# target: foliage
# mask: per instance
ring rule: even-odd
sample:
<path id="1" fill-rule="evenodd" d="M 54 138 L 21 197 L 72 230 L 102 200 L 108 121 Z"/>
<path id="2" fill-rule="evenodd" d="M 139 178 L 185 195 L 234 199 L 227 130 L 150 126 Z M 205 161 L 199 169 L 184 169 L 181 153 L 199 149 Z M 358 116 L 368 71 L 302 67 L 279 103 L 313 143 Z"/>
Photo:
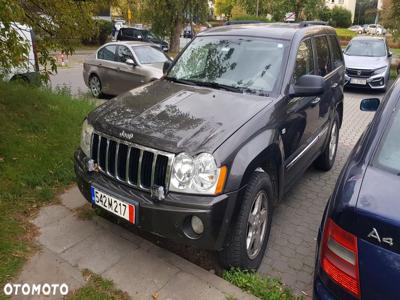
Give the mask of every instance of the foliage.
<path id="1" fill-rule="evenodd" d="M 17 32 L 13 30 L 11 25 L 16 23 L 30 26 L 36 34 L 36 49 L 38 53 L 38 57 L 44 79 L 47 78 L 50 72 L 56 71 L 56 62 L 49 52 L 57 50 L 70 55 L 83 38 L 89 38 L 92 34 L 94 26 L 94 21 L 92 17 L 94 11 L 99 2 L 107 0 L 95 1 L 51 0 L 43 0 L 39 1 L 31 0 L 0 0 L 0 22 L 3 26 L 0 30 L 0 35 L 4 40 L 0 45 L 0 67 L 7 72 L 11 67 L 20 65 L 21 57 L 28 54 L 28 46 L 22 43 Z"/>
<path id="2" fill-rule="evenodd" d="M 168 36 L 170 41 L 170 50 L 173 52 L 178 52 L 180 43 L 179 38 L 185 23 L 191 20 L 195 20 L 198 22 L 206 20 L 208 13 L 208 5 L 207 1 L 201 0 L 171 0 L 167 1 L 163 0 L 142 0 L 142 4 L 141 17 L 146 21 L 152 24 L 152 30 L 157 34 L 161 36 Z"/>
<path id="3" fill-rule="evenodd" d="M 126 300 L 130 299 L 129 295 L 125 292 L 115 289 L 113 281 L 103 279 L 102 277 L 88 270 L 85 270 L 82 272 L 87 284 L 75 291 L 67 297 L 67 300 L 84 300 L 88 299 L 99 300 Z"/>
<path id="4" fill-rule="evenodd" d="M 339 27 L 346 28 L 352 25 L 352 15 L 350 11 L 344 8 L 337 6 L 335 6 L 331 11 L 331 18 L 329 22 L 331 26 L 335 27 Z"/>
<path id="5" fill-rule="evenodd" d="M 235 4 L 232 9 L 231 11 L 231 15 L 233 19 L 244 16 L 247 14 L 245 9 L 239 4 Z"/>
<path id="6" fill-rule="evenodd" d="M 236 0 L 215 0 L 215 13 L 218 15 L 225 15 L 229 20 L 232 14 L 232 11 L 236 4 Z"/>
<path id="7" fill-rule="evenodd" d="M 280 281 L 268 277 L 264 278 L 257 274 L 249 271 L 242 271 L 238 269 L 232 269 L 223 273 L 223 278 L 233 284 L 245 291 L 250 293 L 259 298 L 263 300 L 283 300 L 300 299 L 302 298 L 297 298 L 292 294 L 290 290 L 285 287 Z"/>
<path id="8" fill-rule="evenodd" d="M 393 0 L 386 4 L 383 8 L 382 13 L 381 11 L 382 22 L 385 27 L 390 28 L 392 32 L 395 39 L 398 40 L 400 36 L 400 1 L 397 1 Z"/>
<path id="9" fill-rule="evenodd" d="M 95 45 L 99 46 L 102 45 L 107 42 L 112 31 L 113 26 L 111 22 L 104 20 L 96 20 L 95 24 L 95 28 L 93 31 L 93 35 L 88 39 L 84 39 L 82 40 L 82 44 L 87 45 Z"/>
<path id="10" fill-rule="evenodd" d="M 33 235 L 32 228 L 27 221 L 31 216 L 33 210 L 51 201 L 56 193 L 67 186 L 74 180 L 73 163 L 73 152 L 79 144 L 81 125 L 84 116 L 95 106 L 88 102 L 77 100 L 65 95 L 58 95 L 46 90 L 42 90 L 28 86 L 0 82 L 0 150 L 0 212 L 0 286 L 2 286 L 16 275 L 26 258 L 32 250 L 33 244 L 31 240 Z"/>
<path id="11" fill-rule="evenodd" d="M 330 8 L 326 7 L 325 7 L 319 11 L 319 19 L 323 21 L 328 22 L 331 20 L 332 14 L 332 10 Z"/>

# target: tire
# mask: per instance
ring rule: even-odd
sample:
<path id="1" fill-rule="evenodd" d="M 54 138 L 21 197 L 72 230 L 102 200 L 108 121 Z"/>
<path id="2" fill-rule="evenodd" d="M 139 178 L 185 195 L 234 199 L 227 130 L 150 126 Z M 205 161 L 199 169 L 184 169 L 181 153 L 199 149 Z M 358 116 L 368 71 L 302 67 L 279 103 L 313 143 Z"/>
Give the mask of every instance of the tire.
<path id="1" fill-rule="evenodd" d="M 219 254 L 219 260 L 221 265 L 225 268 L 236 267 L 248 270 L 257 270 L 264 256 L 270 232 L 274 199 L 274 189 L 270 178 L 267 173 L 255 172 L 251 177 L 242 195 L 242 202 L 240 210 L 235 222 L 231 226 L 233 227 L 228 236 L 226 246 Z M 258 247 L 256 241 L 259 240 Z M 258 235 L 259 239 L 256 238 Z"/>
<path id="2" fill-rule="evenodd" d="M 102 89 L 102 85 L 100 80 L 98 76 L 94 74 L 89 77 L 89 88 L 94 98 L 99 98 L 103 96 Z"/>
<path id="3" fill-rule="evenodd" d="M 339 136 L 339 116 L 336 111 L 332 126 L 330 127 L 329 140 L 323 151 L 320 156 L 316 159 L 314 164 L 317 169 L 324 171 L 330 171 L 333 166 L 336 158 Z"/>

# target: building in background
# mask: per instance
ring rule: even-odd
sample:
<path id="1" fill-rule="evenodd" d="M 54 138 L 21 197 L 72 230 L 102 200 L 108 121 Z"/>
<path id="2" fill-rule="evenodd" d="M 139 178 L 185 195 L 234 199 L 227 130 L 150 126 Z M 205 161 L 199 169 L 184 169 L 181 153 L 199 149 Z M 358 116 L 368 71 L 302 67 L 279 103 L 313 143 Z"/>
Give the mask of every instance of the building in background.
<path id="1" fill-rule="evenodd" d="M 326 0 L 326 6 L 331 9 L 336 6 L 339 6 L 344 8 L 350 11 L 352 15 L 352 22 L 354 22 L 355 13 L 356 5 L 356 0 Z"/>

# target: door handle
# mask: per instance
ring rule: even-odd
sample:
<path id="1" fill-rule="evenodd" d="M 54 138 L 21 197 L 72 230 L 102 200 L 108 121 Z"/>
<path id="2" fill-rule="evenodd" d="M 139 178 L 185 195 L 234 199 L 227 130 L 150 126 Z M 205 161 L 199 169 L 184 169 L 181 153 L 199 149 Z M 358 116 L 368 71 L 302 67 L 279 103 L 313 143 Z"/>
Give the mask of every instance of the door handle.
<path id="1" fill-rule="evenodd" d="M 321 100 L 321 98 L 319 97 L 317 97 L 311 101 L 311 105 L 314 106 L 318 104 Z"/>
<path id="2" fill-rule="evenodd" d="M 333 83 L 331 87 L 334 88 L 335 88 L 339 85 L 338 84 L 336 81 L 335 83 Z"/>

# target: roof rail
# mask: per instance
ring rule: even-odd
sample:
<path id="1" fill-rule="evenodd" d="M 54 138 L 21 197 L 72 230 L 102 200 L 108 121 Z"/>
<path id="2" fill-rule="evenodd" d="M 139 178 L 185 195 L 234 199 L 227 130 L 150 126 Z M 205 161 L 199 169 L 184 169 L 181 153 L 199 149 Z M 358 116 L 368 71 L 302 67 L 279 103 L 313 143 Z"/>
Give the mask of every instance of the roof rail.
<path id="1" fill-rule="evenodd" d="M 303 21 L 299 23 L 299 27 L 305 27 L 319 25 L 328 25 L 328 22 L 322 21 Z"/>

